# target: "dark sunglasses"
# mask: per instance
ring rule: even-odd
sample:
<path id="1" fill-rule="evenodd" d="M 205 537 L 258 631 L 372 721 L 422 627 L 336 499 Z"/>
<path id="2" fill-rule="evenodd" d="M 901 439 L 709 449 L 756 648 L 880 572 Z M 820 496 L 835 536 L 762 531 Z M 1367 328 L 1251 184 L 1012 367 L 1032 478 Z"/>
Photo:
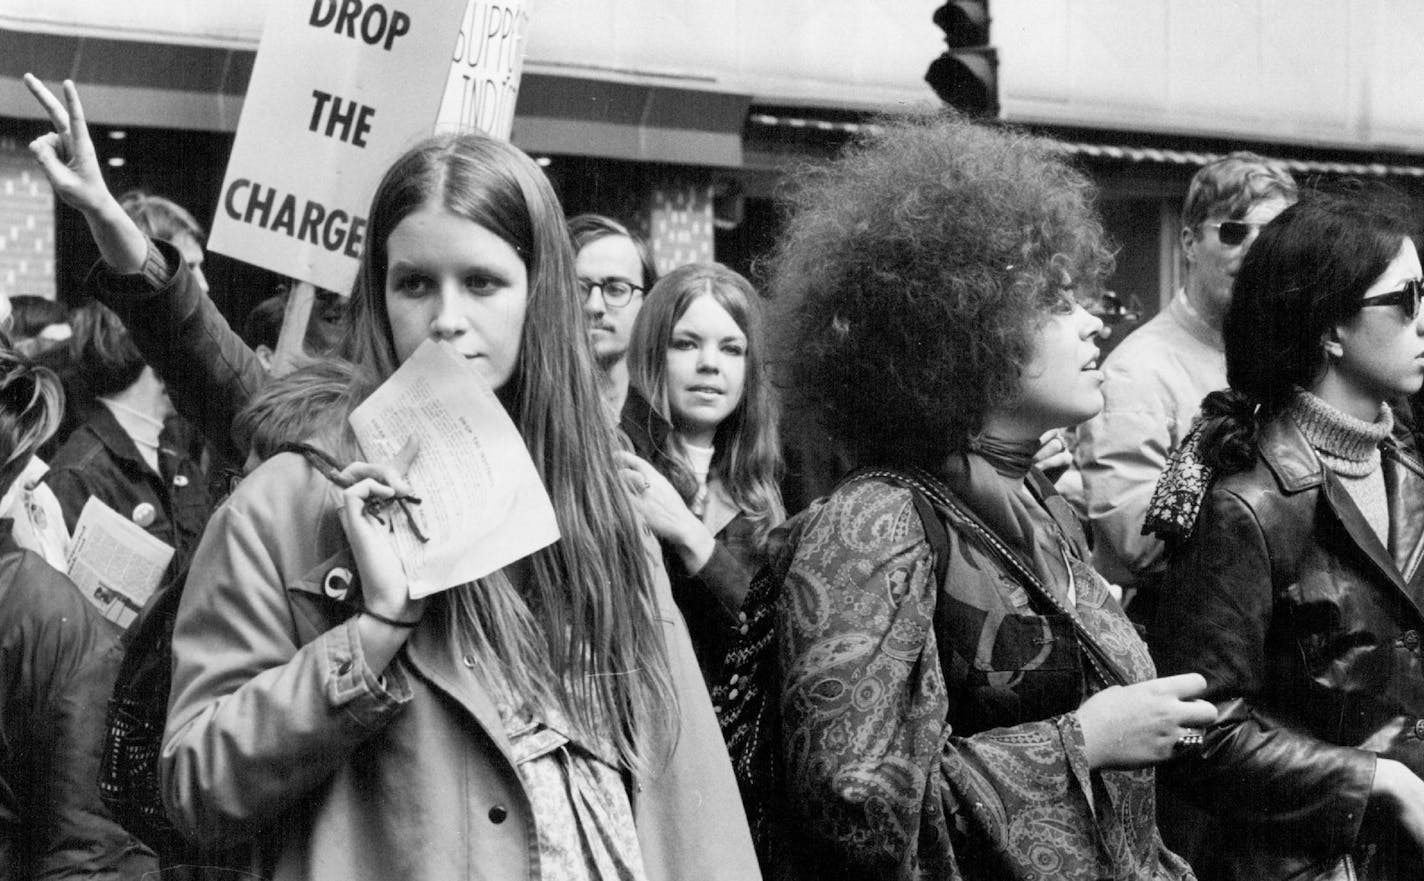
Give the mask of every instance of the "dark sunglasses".
<path id="1" fill-rule="evenodd" d="M 1204 226 L 1216 228 L 1219 240 L 1223 245 L 1236 246 L 1244 242 L 1250 232 L 1265 225 L 1264 223 L 1235 220 L 1205 223 Z"/>
<path id="2" fill-rule="evenodd" d="M 1424 294 L 1424 279 L 1415 279 L 1407 280 L 1400 289 L 1386 293 L 1363 298 L 1360 302 L 1360 307 L 1400 305 L 1407 317 L 1412 320 L 1418 315 L 1421 298 Z"/>

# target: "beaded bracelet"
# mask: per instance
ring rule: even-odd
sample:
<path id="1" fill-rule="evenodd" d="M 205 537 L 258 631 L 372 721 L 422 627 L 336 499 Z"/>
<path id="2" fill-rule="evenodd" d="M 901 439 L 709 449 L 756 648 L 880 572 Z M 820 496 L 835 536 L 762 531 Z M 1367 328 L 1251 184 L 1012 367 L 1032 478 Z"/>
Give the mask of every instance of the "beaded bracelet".
<path id="1" fill-rule="evenodd" d="M 380 622 L 396 628 L 410 629 L 418 626 L 419 621 L 408 621 L 396 619 L 385 616 L 363 607 L 358 614 L 364 614 Z"/>

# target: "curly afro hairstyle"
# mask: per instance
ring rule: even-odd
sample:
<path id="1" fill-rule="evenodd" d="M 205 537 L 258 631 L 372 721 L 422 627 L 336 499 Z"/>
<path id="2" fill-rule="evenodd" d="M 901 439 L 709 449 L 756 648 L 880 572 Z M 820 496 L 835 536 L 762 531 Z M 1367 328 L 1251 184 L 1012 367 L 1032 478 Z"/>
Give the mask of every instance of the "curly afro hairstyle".
<path id="1" fill-rule="evenodd" d="M 1095 296 L 1114 262 L 1093 204 L 1096 189 L 1084 175 L 1065 164 L 1053 143 L 1008 128 L 989 128 L 944 112 L 889 119 L 833 163 L 800 171 L 790 194 L 788 224 L 771 264 L 771 286 L 782 320 L 776 358 L 798 406 L 807 408 L 857 464 L 937 464 L 952 452 L 963 450 L 994 408 L 1014 405 L 1036 330 L 1070 287 L 1081 298 Z"/>

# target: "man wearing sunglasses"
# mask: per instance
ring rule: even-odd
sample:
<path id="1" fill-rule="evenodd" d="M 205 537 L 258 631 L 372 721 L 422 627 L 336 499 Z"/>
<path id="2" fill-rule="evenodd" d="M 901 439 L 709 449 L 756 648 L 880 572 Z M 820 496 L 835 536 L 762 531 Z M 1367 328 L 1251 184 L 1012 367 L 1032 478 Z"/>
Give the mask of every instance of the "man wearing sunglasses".
<path id="1" fill-rule="evenodd" d="M 1234 152 L 1203 167 L 1191 180 L 1184 205 L 1181 243 L 1186 262 L 1185 285 L 1161 313 L 1128 336 L 1104 362 L 1104 411 L 1080 428 L 1075 457 L 1083 476 L 1088 513 L 1095 539 L 1095 561 L 1102 574 L 1126 588 L 1129 615 L 1140 621 L 1149 620 L 1155 601 L 1153 589 L 1163 567 L 1161 542 L 1141 535 L 1147 505 L 1167 456 L 1188 431 L 1205 394 L 1227 386 L 1221 324 L 1230 302 L 1233 280 L 1260 229 L 1296 199 L 1296 184 L 1281 166 L 1253 153 Z"/>

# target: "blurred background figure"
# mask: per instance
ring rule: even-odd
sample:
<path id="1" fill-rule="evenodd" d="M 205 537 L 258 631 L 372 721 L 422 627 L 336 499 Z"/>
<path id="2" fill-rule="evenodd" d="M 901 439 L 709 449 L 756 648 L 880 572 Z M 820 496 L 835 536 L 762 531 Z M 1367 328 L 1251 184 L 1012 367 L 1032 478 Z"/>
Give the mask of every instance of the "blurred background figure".
<path id="1" fill-rule="evenodd" d="M 1226 386 L 1226 359 L 1220 328 L 1232 298 L 1232 283 L 1262 226 L 1296 199 L 1295 182 L 1280 164 L 1242 150 L 1206 165 L 1194 175 L 1188 187 L 1179 235 L 1186 262 L 1185 284 L 1163 311 L 1128 335 L 1104 361 L 1103 411 L 1079 427 L 1075 450 L 1095 545 L 1094 562 L 1103 575 L 1127 590 L 1127 606 L 1135 620 L 1145 621 L 1151 616 L 1152 594 L 1164 568 L 1162 542 L 1141 532 L 1149 499 L 1171 451 L 1188 432 L 1206 394 Z"/>
<path id="2" fill-rule="evenodd" d="M 182 561 L 200 536 L 210 509 L 206 478 L 186 445 L 165 432 L 165 422 L 174 412 L 163 382 L 141 356 L 119 319 L 105 306 L 93 301 L 73 313 L 72 365 L 95 400 L 81 424 L 53 457 L 47 481 L 60 501 L 68 528 L 72 532 L 86 501 L 93 496 L 177 550 L 175 561 Z"/>
<path id="3" fill-rule="evenodd" d="M 32 358 L 57 348 L 72 336 L 72 329 L 69 324 L 68 310 L 54 300 L 36 296 L 18 296 L 10 299 L 13 317 L 10 332 L 11 342 L 19 353 Z"/>
<path id="4" fill-rule="evenodd" d="M 167 198 L 151 195 L 139 190 L 132 190 L 119 197 L 119 204 L 147 236 L 168 242 L 176 248 L 197 284 L 206 293 L 208 284 L 202 269 L 204 258 L 203 246 L 204 236 L 202 228 L 187 210 Z"/>
<path id="5" fill-rule="evenodd" d="M 0 732 L 0 876 L 9 879 L 91 879 L 132 881 L 157 868 L 154 856 L 110 818 L 100 799 L 96 782 L 105 723 L 105 707 L 121 657 L 116 631 L 64 575 L 37 555 L 21 548 L 8 530 L 0 536 Z M 57 377 L 8 350 L 0 348 L 0 491 L 8 498 L 34 458 L 34 452 L 58 424 L 64 398 Z"/>

